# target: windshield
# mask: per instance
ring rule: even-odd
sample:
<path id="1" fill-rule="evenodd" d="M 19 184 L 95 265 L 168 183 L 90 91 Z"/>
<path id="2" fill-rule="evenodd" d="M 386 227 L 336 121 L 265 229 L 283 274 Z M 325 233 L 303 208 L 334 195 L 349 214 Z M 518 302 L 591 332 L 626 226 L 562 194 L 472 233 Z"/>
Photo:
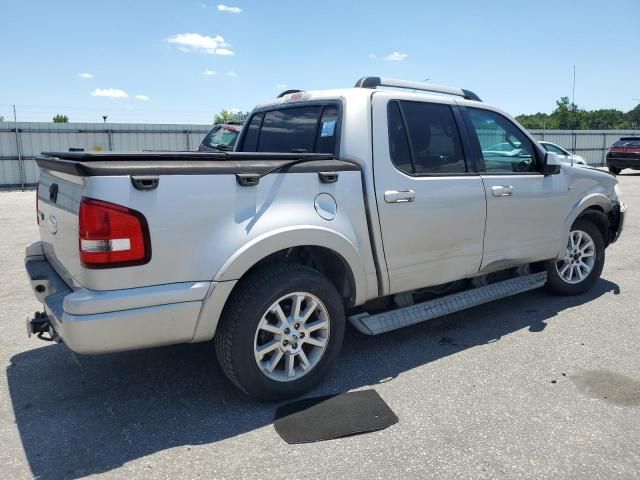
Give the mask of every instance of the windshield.
<path id="1" fill-rule="evenodd" d="M 221 146 L 231 148 L 234 146 L 240 130 L 238 127 L 230 125 L 218 125 L 209 132 L 202 141 L 202 144 L 208 147 L 214 148 L 218 148 Z"/>

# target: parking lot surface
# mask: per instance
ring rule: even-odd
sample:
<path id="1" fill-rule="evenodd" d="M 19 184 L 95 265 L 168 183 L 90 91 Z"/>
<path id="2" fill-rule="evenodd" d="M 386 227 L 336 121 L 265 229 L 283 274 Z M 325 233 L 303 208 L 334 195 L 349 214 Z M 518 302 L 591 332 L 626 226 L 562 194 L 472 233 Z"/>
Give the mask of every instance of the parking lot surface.
<path id="1" fill-rule="evenodd" d="M 602 278 L 588 295 L 570 298 L 551 297 L 541 289 L 378 337 L 367 337 L 349 328 L 337 368 L 311 396 L 374 387 L 401 420 L 385 431 L 319 443 L 290 446 L 278 437 L 271 424 L 276 405 L 255 403 L 229 385 L 216 363 L 212 343 L 185 345 L 101 356 L 75 356 L 66 347 L 26 338 L 25 317 L 40 308 L 31 292 L 23 268 L 24 245 L 36 239 L 34 192 L 0 192 L 0 365 L 4 374 L 0 382 L 0 478 L 10 479 L 107 478 L 208 478 L 289 478 L 365 479 L 416 478 L 631 479 L 640 477 L 640 189 L 640 175 L 620 175 L 624 200 L 629 206 L 625 230 L 619 242 L 609 248 Z"/>

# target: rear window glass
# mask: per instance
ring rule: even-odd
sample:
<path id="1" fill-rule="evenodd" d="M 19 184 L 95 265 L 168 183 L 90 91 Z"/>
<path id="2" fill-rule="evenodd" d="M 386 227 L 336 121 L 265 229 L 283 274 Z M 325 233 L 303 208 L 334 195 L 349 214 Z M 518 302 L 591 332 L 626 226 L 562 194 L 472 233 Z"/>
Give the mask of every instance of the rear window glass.
<path id="1" fill-rule="evenodd" d="M 628 139 L 621 139 L 615 142 L 613 146 L 616 147 L 640 147 L 640 138 L 630 138 Z"/>
<path id="2" fill-rule="evenodd" d="M 209 147 L 215 147 L 219 145 L 225 145 L 223 146 L 233 147 L 237 138 L 239 133 L 239 129 L 235 127 L 217 126 L 210 131 L 202 141 L 203 144 Z"/>
<path id="3" fill-rule="evenodd" d="M 466 166 L 457 127 L 450 106 L 441 104 L 407 101 L 392 101 L 388 105 L 390 154 L 392 161 L 398 169 L 407 173 L 420 174 L 457 174 L 466 172 Z"/>
<path id="4" fill-rule="evenodd" d="M 244 151 L 248 151 L 253 152 L 257 151 L 258 139 L 259 139 L 260 127 L 262 123 L 263 115 L 261 112 L 260 114 L 254 115 L 249 124 L 245 135 L 244 142 Z"/>
<path id="5" fill-rule="evenodd" d="M 336 153 L 336 140 L 338 133 L 339 116 L 338 108 L 334 105 L 294 107 L 269 111 L 254 115 L 250 123 L 242 145 L 241 150 L 247 152 L 271 152 L 286 153 L 290 152 L 303 153 Z"/>

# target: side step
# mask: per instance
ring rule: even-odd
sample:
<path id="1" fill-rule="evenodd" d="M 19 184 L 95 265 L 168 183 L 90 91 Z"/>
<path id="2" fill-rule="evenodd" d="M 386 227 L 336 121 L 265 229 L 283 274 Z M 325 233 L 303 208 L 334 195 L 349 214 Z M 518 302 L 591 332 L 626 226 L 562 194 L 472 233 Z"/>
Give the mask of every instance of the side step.
<path id="1" fill-rule="evenodd" d="M 353 325 L 361 332 L 368 335 L 376 335 L 429 320 L 479 305 L 544 286 L 547 280 L 546 272 L 522 276 L 502 281 L 409 306 L 373 315 L 363 313 L 349 317 Z"/>

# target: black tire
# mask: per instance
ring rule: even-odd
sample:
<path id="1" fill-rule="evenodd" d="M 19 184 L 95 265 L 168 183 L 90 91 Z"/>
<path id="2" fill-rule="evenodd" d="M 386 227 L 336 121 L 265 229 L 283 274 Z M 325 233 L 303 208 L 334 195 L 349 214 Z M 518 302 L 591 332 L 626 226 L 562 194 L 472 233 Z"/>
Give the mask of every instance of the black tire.
<path id="1" fill-rule="evenodd" d="M 547 273 L 547 282 L 546 286 L 548 290 L 557 295 L 561 295 L 568 296 L 581 294 L 591 289 L 594 284 L 600 277 L 605 261 L 605 243 L 599 229 L 588 219 L 583 217 L 577 219 L 571 228 L 571 231 L 580 230 L 587 233 L 593 240 L 595 247 L 595 261 L 591 271 L 580 283 L 569 283 L 563 279 L 558 270 L 556 261 L 552 261 L 546 262 L 545 266 Z"/>
<path id="2" fill-rule="evenodd" d="M 232 293 L 222 313 L 215 337 L 215 347 L 218 360 L 226 376 L 240 389 L 249 395 L 259 400 L 272 401 L 299 396 L 318 384 L 333 366 L 341 349 L 345 327 L 345 316 L 343 302 L 335 287 L 324 275 L 313 269 L 297 264 L 277 264 L 265 266 L 251 273 L 241 280 Z M 328 344 L 318 362 L 312 369 L 297 380 L 281 382 L 268 378 L 259 368 L 254 355 L 254 340 L 262 316 L 273 303 L 289 293 L 300 291 L 307 292 L 321 300 L 328 312 L 330 329 Z"/>
<path id="3" fill-rule="evenodd" d="M 608 168 L 609 172 L 615 175 L 618 175 L 622 170 L 621 168 L 609 166 Z"/>

